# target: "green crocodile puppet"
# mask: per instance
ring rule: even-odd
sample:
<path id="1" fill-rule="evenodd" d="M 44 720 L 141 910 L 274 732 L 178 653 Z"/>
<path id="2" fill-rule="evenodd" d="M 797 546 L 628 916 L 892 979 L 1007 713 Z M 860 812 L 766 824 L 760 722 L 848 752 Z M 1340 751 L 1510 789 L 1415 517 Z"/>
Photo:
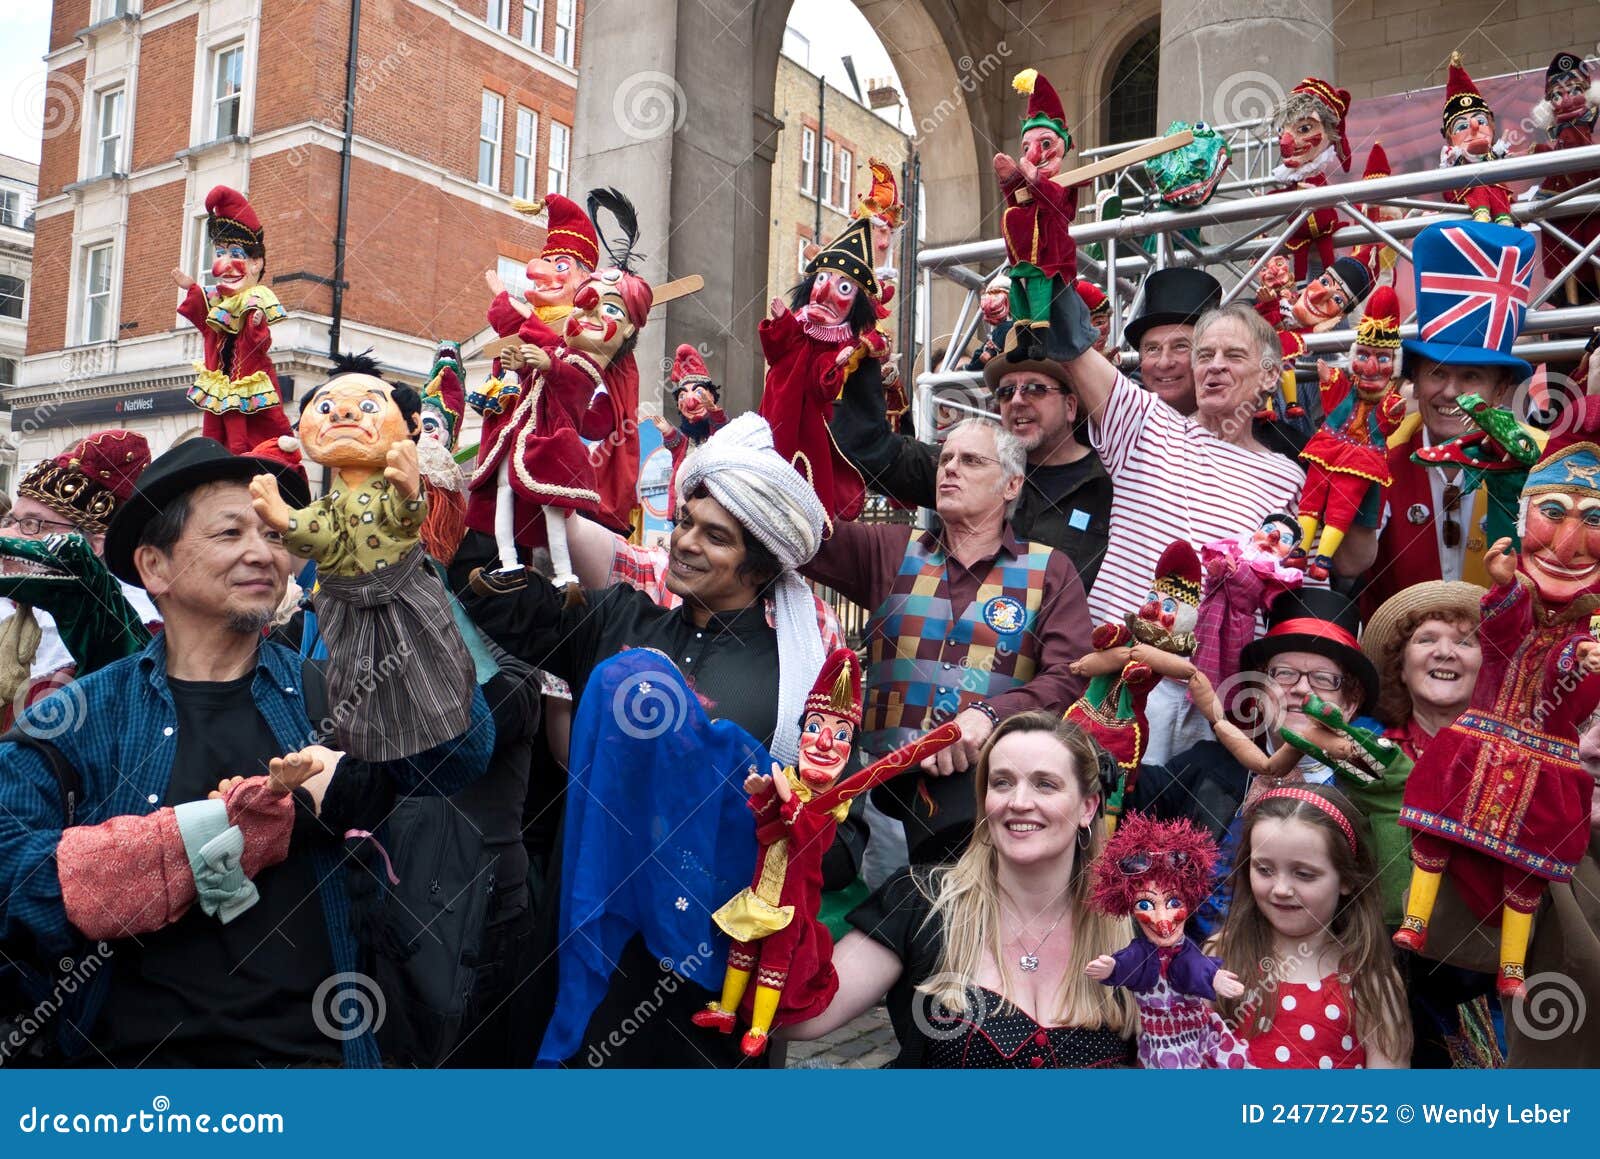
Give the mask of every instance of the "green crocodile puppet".
<path id="1" fill-rule="evenodd" d="M 1463 496 L 1472 495 L 1480 485 L 1489 488 L 1485 524 L 1485 543 L 1493 544 L 1502 538 L 1511 538 L 1513 552 L 1521 547 L 1517 526 L 1521 492 L 1530 468 L 1538 461 L 1542 448 L 1532 433 L 1520 423 L 1509 409 L 1492 407 L 1480 394 L 1468 393 L 1460 395 L 1455 402 L 1477 429 L 1434 447 L 1424 447 L 1413 453 L 1411 460 L 1425 466 L 1455 466 L 1463 468 L 1461 486 Z"/>
<path id="2" fill-rule="evenodd" d="M 1167 128 L 1167 138 L 1191 128 L 1195 137 L 1190 144 L 1158 155 L 1144 162 L 1144 171 L 1158 202 L 1151 210 L 1165 209 L 1181 211 L 1199 208 L 1209 201 L 1230 163 L 1230 151 L 1226 140 L 1202 121 L 1191 126 L 1185 121 L 1175 121 Z M 1122 198 L 1116 191 L 1106 191 L 1097 200 L 1096 221 L 1111 220 L 1122 216 Z M 1099 242 L 1085 246 L 1085 252 L 1096 261 L 1104 261 L 1104 251 Z M 1199 228 L 1181 231 L 1195 245 L 1202 244 Z M 1144 237 L 1138 242 L 1146 252 L 1155 253 L 1154 237 Z"/>
<path id="3" fill-rule="evenodd" d="M 1283 741 L 1334 770 L 1339 788 L 1361 811 L 1371 825 L 1386 923 L 1396 927 L 1404 915 L 1403 895 L 1411 879 L 1410 835 L 1397 823 L 1406 781 L 1414 764 L 1394 741 L 1347 721 L 1339 710 L 1312 694 L 1303 707 L 1304 714 L 1336 735 L 1327 745 L 1321 745 L 1286 728 L 1279 729 Z"/>
<path id="4" fill-rule="evenodd" d="M 53 617 L 62 642 L 75 661 L 75 677 L 81 677 L 141 650 L 152 639 L 149 631 L 124 595 L 119 584 L 81 534 L 56 534 L 40 540 L 0 537 L 0 596 L 11 598 L 21 608 L 30 606 L 47 612 Z"/>

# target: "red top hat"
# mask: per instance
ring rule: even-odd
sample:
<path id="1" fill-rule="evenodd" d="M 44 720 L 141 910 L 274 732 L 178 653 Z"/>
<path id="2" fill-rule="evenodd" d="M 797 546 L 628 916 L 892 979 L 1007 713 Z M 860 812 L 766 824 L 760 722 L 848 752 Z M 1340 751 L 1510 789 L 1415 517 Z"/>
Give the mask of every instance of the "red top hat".
<path id="1" fill-rule="evenodd" d="M 1464 112 L 1482 111 L 1493 117 L 1493 112 L 1462 65 L 1462 59 L 1459 52 L 1452 52 L 1449 65 L 1446 96 L 1440 132 L 1448 138 L 1450 121 Z"/>
<path id="2" fill-rule="evenodd" d="M 18 492 L 43 504 L 89 534 L 105 531 L 118 506 L 131 496 L 138 478 L 152 460 L 149 448 L 144 436 L 120 428 L 89 435 L 53 458 L 40 463 L 19 483 Z"/>
<path id="3" fill-rule="evenodd" d="M 546 196 L 543 203 L 548 215 L 548 226 L 542 256 L 547 259 L 559 255 L 568 255 L 575 258 L 591 271 L 597 268 L 599 255 L 598 236 L 594 225 L 581 206 L 564 196 L 553 193 Z"/>
<path id="4" fill-rule="evenodd" d="M 1337 158 L 1347 173 L 1353 160 L 1346 133 L 1346 118 L 1352 99 L 1348 90 L 1337 88 L 1325 81 L 1314 77 L 1306 77 L 1291 92 L 1310 96 L 1329 111 L 1337 122 L 1335 146 Z"/>
<path id="5" fill-rule="evenodd" d="M 810 693 L 805 700 L 804 713 L 827 712 L 848 720 L 858 728 L 862 718 L 861 700 L 862 696 L 861 666 L 856 653 L 850 649 L 838 648 L 827 658 Z"/>
<path id="6" fill-rule="evenodd" d="M 205 204 L 208 214 L 208 234 L 213 242 L 240 243 L 249 250 L 264 251 L 264 230 L 258 216 L 244 195 L 231 187 L 220 185 L 213 188 L 206 197 Z"/>

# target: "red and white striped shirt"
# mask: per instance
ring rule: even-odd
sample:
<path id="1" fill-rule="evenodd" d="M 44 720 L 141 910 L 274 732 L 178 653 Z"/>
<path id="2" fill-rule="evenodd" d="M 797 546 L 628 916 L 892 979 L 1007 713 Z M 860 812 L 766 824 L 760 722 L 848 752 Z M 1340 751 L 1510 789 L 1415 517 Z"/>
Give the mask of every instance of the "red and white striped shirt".
<path id="1" fill-rule="evenodd" d="M 1095 624 L 1121 620 L 1126 613 L 1138 610 L 1149 592 L 1160 555 L 1174 539 L 1187 539 L 1198 551 L 1205 543 L 1255 530 L 1269 512 L 1296 510 L 1304 479 L 1304 470 L 1279 453 L 1246 450 L 1222 440 L 1195 421 L 1180 414 L 1120 373 L 1099 420 L 1089 422 L 1090 441 L 1113 481 L 1109 544 L 1088 601 Z"/>

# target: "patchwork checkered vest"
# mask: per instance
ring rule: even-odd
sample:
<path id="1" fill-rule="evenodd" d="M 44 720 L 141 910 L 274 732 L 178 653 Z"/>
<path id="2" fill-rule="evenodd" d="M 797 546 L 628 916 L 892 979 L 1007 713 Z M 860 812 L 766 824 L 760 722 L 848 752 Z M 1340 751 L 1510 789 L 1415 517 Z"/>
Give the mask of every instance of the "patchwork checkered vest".
<path id="1" fill-rule="evenodd" d="M 1002 553 L 959 619 L 953 617 L 945 579 L 946 554 L 940 546 L 928 548 L 920 534 L 912 539 L 888 597 L 869 617 L 866 630 L 867 655 L 861 749 L 875 756 L 885 754 L 953 718 L 968 705 L 1026 683 L 1036 671 L 1040 644 L 1033 631 L 1043 597 L 1046 568 L 1052 548 L 1038 543 L 1026 543 L 1023 554 L 1013 560 Z"/>

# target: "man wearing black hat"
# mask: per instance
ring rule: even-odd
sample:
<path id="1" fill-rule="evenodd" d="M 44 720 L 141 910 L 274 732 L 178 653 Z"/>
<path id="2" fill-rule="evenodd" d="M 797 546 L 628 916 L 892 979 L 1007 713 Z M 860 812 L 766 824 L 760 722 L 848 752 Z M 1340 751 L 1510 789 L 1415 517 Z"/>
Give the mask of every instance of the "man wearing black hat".
<path id="1" fill-rule="evenodd" d="M 475 695 L 469 731 L 433 751 L 367 768 L 313 744 L 298 655 L 261 637 L 285 591 L 291 561 L 279 537 L 254 513 L 247 484 L 252 475 L 271 473 L 293 506 L 310 502 L 304 476 L 277 460 L 232 455 L 217 442 L 196 438 L 151 463 L 107 530 L 105 558 L 114 575 L 147 589 L 166 626 L 142 652 L 103 669 L 24 712 L 10 743 L 0 743 L 0 929 L 48 972 L 58 960 L 96 954 L 97 969 L 51 1028 L 63 1052 L 123 1066 L 376 1065 L 379 1055 L 371 1033 L 351 1034 L 333 1012 L 359 997 L 344 976 L 358 967 L 340 864 L 350 785 L 370 783 L 369 771 L 390 777 L 401 791 L 456 792 L 485 770 L 495 733 L 482 695 Z"/>
<path id="2" fill-rule="evenodd" d="M 1302 711 L 1313 693 L 1357 725 L 1381 733 L 1383 725 L 1362 715 L 1377 699 L 1379 680 L 1377 670 L 1358 645 L 1360 622 L 1357 606 L 1347 597 L 1323 588 L 1283 592 L 1270 606 L 1268 632 L 1241 651 L 1241 672 L 1247 688 L 1239 696 L 1257 712 L 1257 719 L 1240 723 L 1254 728 L 1251 734 L 1270 752 L 1280 746 L 1279 727 L 1306 736 L 1317 736 L 1321 726 Z M 1145 766 L 1126 807 L 1167 819 L 1185 817 L 1223 839 L 1246 803 L 1269 784 L 1252 784 L 1253 776 L 1217 739 L 1202 741 L 1168 759 L 1164 766 Z M 1289 776 L 1310 783 L 1332 782 L 1334 770 L 1305 756 Z M 1219 921 L 1225 913 L 1226 900 L 1212 903 L 1196 917 Z"/>
<path id="3" fill-rule="evenodd" d="M 1142 313 L 1129 321 L 1124 330 L 1125 341 L 1138 352 L 1138 380 L 1181 416 L 1192 416 L 1196 410 L 1193 363 L 1191 358 L 1194 327 L 1200 316 L 1220 303 L 1223 290 L 1218 280 L 1201 269 L 1174 267 L 1152 272 L 1145 281 Z"/>

